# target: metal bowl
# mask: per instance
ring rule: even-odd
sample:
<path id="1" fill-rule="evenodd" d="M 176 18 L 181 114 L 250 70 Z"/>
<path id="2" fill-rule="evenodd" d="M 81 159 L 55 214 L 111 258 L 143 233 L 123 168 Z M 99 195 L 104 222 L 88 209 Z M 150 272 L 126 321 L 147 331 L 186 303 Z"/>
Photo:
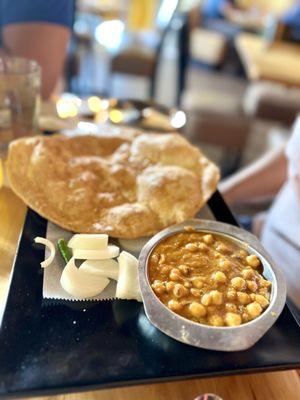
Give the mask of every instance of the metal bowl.
<path id="1" fill-rule="evenodd" d="M 267 331 L 273 325 L 283 309 L 286 298 L 286 286 L 284 277 L 271 258 L 254 235 L 237 227 L 223 223 L 207 220 L 194 219 L 172 226 L 160 232 L 150 239 L 141 251 L 139 258 L 139 281 L 146 314 L 152 324 L 167 335 L 181 342 L 206 349 L 224 351 L 239 351 L 247 349 L 255 344 Z M 263 266 L 263 274 L 272 284 L 270 303 L 267 309 L 257 318 L 251 321 L 235 327 L 214 327 L 194 322 L 171 311 L 160 301 L 151 288 L 148 276 L 148 259 L 153 249 L 165 238 L 176 233 L 183 231 L 185 226 L 192 226 L 198 231 L 221 235 L 234 241 L 243 247 L 247 246 L 248 253 L 259 256 Z"/>

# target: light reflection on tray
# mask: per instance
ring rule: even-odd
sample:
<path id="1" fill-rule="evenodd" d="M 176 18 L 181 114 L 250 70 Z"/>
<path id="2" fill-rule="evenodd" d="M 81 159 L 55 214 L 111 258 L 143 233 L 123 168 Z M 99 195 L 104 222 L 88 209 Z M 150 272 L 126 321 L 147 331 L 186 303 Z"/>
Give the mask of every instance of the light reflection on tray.
<path id="1" fill-rule="evenodd" d="M 88 121 L 96 125 L 106 123 L 110 123 L 116 125 L 124 125 L 138 127 L 144 129 L 164 131 L 173 131 L 182 128 L 186 122 L 186 116 L 184 112 L 175 108 L 170 109 L 162 105 L 158 105 L 154 103 L 137 100 L 108 98 L 102 98 L 97 96 L 93 96 L 83 99 L 76 96 L 66 93 L 57 100 L 56 107 L 57 115 L 60 120 L 73 121 L 74 127 L 83 128 L 78 126 L 83 121 Z M 87 125 L 85 129 L 89 129 Z"/>

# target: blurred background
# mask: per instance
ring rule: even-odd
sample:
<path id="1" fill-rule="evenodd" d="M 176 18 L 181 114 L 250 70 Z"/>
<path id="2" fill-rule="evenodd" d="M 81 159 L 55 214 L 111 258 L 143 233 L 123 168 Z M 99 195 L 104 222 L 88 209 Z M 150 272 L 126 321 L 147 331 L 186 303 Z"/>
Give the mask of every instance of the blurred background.
<path id="1" fill-rule="evenodd" d="M 262 155 L 286 142 L 290 135 L 290 129 L 300 108 L 300 1 L 289 0 L 93 0 L 76 0 L 72 33 L 63 74 L 54 92 L 47 102 L 43 102 L 39 119 L 40 129 L 47 132 L 75 128 L 80 132 L 96 132 L 102 122 L 133 125 L 137 123 L 147 129 L 178 130 L 199 147 L 221 168 L 223 178 L 227 177 L 257 159 Z M 234 211 L 243 218 L 268 208 L 272 198 L 264 198 L 247 205 L 247 200 L 233 206 Z"/>
<path id="2" fill-rule="evenodd" d="M 291 0 L 238 0 L 234 1 L 216 0 L 106 0 L 77 0 L 72 41 L 69 49 L 63 85 L 65 91 L 73 93 L 81 97 L 89 96 L 112 97 L 123 99 L 153 100 L 159 104 L 181 112 L 172 114 L 171 127 L 179 129 L 221 167 L 223 177 L 228 176 L 259 157 L 270 149 L 278 147 L 288 139 L 291 126 L 300 108 L 300 2 Z M 253 204 L 239 204 L 235 210 L 238 214 L 247 215 L 267 208 L 271 199 L 261 199 Z M 168 130 L 168 124 L 156 110 L 146 110 L 151 113 L 149 128 L 162 124 Z M 115 111 L 112 115 L 113 122 L 124 122 L 126 118 Z M 102 107 L 94 97 L 90 102 L 93 108 Z M 126 116 L 134 121 L 134 109 Z"/>

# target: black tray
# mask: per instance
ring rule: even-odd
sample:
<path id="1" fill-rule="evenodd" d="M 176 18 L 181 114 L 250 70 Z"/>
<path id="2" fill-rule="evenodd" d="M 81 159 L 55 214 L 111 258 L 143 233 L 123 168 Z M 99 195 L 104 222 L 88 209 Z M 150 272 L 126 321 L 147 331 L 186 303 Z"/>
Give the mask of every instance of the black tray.
<path id="1" fill-rule="evenodd" d="M 32 247 L 34 236 L 46 236 L 46 221 L 30 209 L 27 215 L 13 272 L 8 299 L 0 333 L 0 397 L 21 397 L 105 388 L 190 378 L 287 369 L 300 367 L 300 330 L 287 306 L 275 324 L 254 347 L 246 351 L 234 353 L 226 353 L 199 349 L 178 342 L 161 333 L 149 323 L 144 313 L 142 304 L 134 301 L 107 301 L 98 303 L 78 302 L 61 302 L 45 303 L 42 299 L 42 284 L 43 272 L 39 265 L 45 252 Z M 235 221 L 219 194 L 215 193 L 210 201 L 209 205 L 217 220 L 235 224 Z"/>

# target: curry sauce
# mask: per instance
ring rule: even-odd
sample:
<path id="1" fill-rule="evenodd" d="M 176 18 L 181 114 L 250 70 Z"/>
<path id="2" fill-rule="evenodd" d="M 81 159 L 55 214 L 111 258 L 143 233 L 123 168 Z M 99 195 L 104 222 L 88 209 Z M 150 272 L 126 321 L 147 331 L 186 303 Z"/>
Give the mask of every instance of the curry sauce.
<path id="1" fill-rule="evenodd" d="M 196 231 L 192 228 L 187 228 L 186 230 L 168 237 L 159 243 L 152 252 L 149 259 L 149 278 L 152 289 L 160 300 L 172 311 L 190 320 L 203 324 L 215 326 L 236 326 L 250 321 L 262 314 L 269 304 L 271 283 L 262 276 L 262 264 L 258 257 L 250 253 L 235 242 L 220 235 Z"/>

